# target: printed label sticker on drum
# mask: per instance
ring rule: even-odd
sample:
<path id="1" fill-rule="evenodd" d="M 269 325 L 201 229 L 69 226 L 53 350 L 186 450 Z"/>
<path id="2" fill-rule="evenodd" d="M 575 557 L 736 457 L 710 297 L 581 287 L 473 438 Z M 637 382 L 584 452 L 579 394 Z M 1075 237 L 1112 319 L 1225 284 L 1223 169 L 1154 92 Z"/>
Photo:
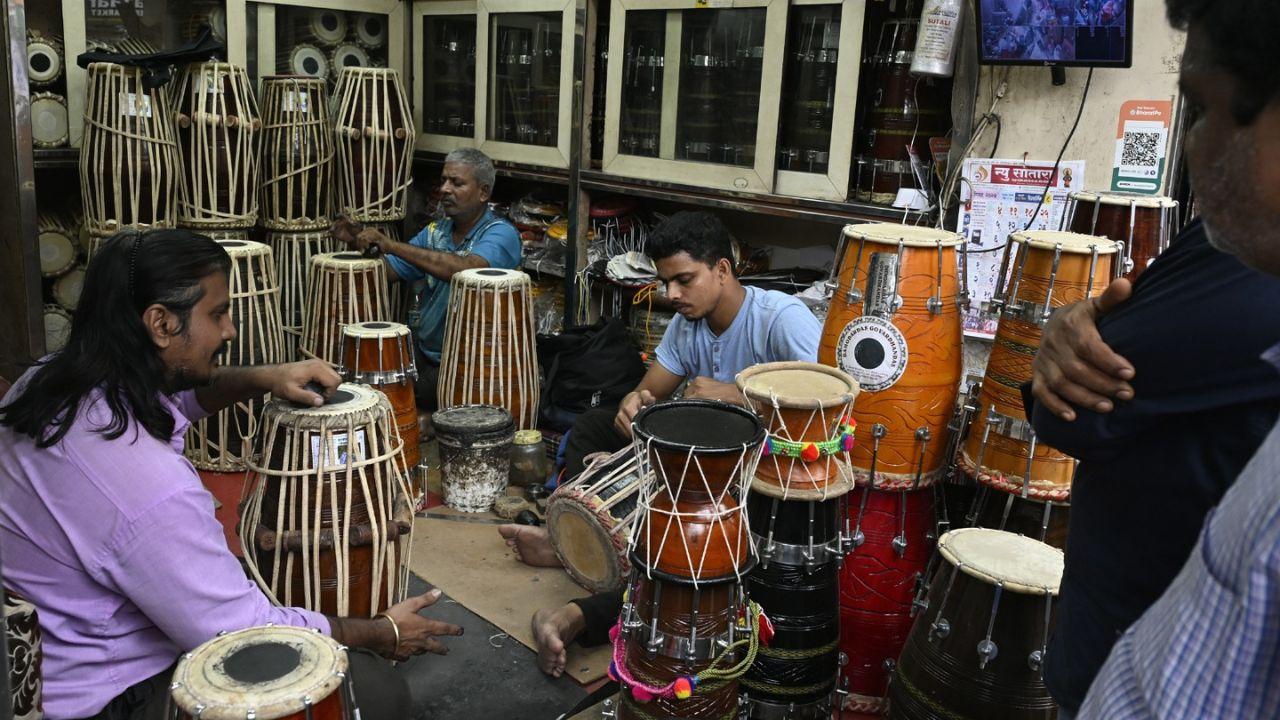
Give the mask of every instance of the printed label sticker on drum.
<path id="1" fill-rule="evenodd" d="M 360 462 L 366 460 L 365 445 L 365 435 L 363 430 L 358 430 L 355 435 L 354 448 L 352 443 L 348 441 L 348 434 L 344 432 L 335 432 L 330 434 L 329 438 L 330 442 L 324 460 L 324 467 L 329 468 L 346 465 L 350 456 L 351 462 Z M 310 438 L 311 444 L 311 459 L 313 468 L 321 468 L 321 436 L 314 435 Z"/>
<path id="2" fill-rule="evenodd" d="M 152 117 L 151 97 L 147 95 L 128 92 L 122 92 L 120 95 L 120 103 L 121 111 L 123 116 L 137 117 L 144 117 L 148 118 Z"/>
<path id="3" fill-rule="evenodd" d="M 862 391 L 873 392 L 883 390 L 893 386 L 905 373 L 909 356 L 908 346 L 904 336 L 891 322 L 875 316 L 864 316 L 849 322 L 841 333 L 837 345 L 837 363 L 840 369 L 850 374 L 860 384 Z"/>
<path id="4" fill-rule="evenodd" d="M 873 253 L 869 262 L 864 304 L 864 314 L 885 317 L 895 313 L 902 303 L 897 294 L 899 256 L 895 253 Z"/>
<path id="5" fill-rule="evenodd" d="M 288 91 L 283 96 L 282 108 L 284 112 L 289 112 L 308 113 L 308 108 L 309 94 L 300 92 Z"/>

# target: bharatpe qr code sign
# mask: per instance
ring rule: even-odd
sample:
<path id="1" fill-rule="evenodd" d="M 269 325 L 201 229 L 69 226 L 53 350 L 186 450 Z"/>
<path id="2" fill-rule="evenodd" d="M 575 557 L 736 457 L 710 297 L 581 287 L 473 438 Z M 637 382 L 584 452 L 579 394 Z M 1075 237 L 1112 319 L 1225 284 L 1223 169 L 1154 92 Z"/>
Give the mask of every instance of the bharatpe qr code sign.
<path id="1" fill-rule="evenodd" d="M 1159 192 L 1164 171 L 1172 109 L 1172 101 L 1128 101 L 1121 108 L 1112 177 L 1111 189 L 1146 194 L 1155 194 Z"/>

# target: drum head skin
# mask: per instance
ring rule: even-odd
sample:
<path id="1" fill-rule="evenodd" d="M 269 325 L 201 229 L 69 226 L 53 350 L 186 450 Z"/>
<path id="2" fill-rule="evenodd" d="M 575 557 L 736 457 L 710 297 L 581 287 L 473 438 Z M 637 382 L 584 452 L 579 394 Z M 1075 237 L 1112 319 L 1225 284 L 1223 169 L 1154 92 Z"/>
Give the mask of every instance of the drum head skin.
<path id="1" fill-rule="evenodd" d="M 843 230 L 844 235 L 851 239 L 896 246 L 901 242 L 906 247 L 956 247 L 963 243 L 963 238 L 958 234 L 926 227 L 888 223 L 847 224 Z"/>
<path id="2" fill-rule="evenodd" d="M 642 441 L 655 446 L 676 450 L 696 450 L 702 453 L 741 452 L 745 446 L 757 445 L 763 441 L 765 433 L 764 426 L 754 414 L 742 408 L 714 401 L 682 400 L 649 406 L 636 415 L 633 421 L 633 428 Z"/>
<path id="3" fill-rule="evenodd" d="M 1071 199 L 1084 203 L 1095 203 L 1100 202 L 1104 205 L 1133 206 L 1140 208 L 1177 208 L 1178 202 L 1166 196 L 1155 196 L 1119 191 L 1078 191 L 1070 195 Z"/>
<path id="4" fill-rule="evenodd" d="M 739 373 L 736 380 L 740 390 L 751 399 L 769 402 L 775 401 L 782 406 L 798 408 L 829 408 L 853 402 L 859 391 L 858 383 L 846 373 L 838 369 L 815 363 L 793 361 L 756 365 Z"/>
<path id="5" fill-rule="evenodd" d="M 1117 243 L 1105 238 L 1069 232 L 1038 231 L 1015 232 L 1010 235 L 1011 240 L 1039 249 L 1054 250 L 1060 245 L 1063 253 L 1090 254 L 1096 248 L 1099 255 L 1106 255 L 1116 253 L 1120 247 Z"/>
<path id="6" fill-rule="evenodd" d="M 947 561 L 961 568 L 963 572 L 991 584 L 1001 583 L 1006 591 L 1037 595 L 1057 595 L 1064 567 L 1064 551 L 1027 537 L 1004 531 L 980 528 L 965 528 L 946 533 L 938 542 L 938 550 Z"/>

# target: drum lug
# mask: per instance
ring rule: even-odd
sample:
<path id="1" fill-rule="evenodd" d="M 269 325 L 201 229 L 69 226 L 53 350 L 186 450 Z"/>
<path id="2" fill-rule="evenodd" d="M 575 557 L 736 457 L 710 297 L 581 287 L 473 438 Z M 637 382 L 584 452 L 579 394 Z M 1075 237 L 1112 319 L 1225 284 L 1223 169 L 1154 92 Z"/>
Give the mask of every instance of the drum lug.
<path id="1" fill-rule="evenodd" d="M 1043 655 L 1040 650 L 1035 650 L 1030 653 L 1028 657 L 1028 667 L 1033 671 L 1040 672 L 1042 665 Z"/>
<path id="2" fill-rule="evenodd" d="M 600 717 L 604 720 L 614 720 L 617 716 L 617 712 L 613 705 L 613 698 L 606 698 L 603 703 L 600 712 Z"/>
<path id="3" fill-rule="evenodd" d="M 977 650 L 979 657 L 979 669 L 985 669 L 986 665 L 998 655 L 998 645 L 988 638 L 984 639 L 977 644 Z"/>
<path id="4" fill-rule="evenodd" d="M 930 631 L 929 636 L 930 640 L 938 639 L 939 640 L 944 639 L 949 636 L 950 630 L 950 625 L 948 620 L 944 618 L 939 618 L 930 625 Z M 925 605 L 927 608 L 927 601 Z"/>
<path id="5" fill-rule="evenodd" d="M 927 598 L 916 598 L 912 603 L 910 614 L 911 617 L 915 617 L 922 613 L 927 612 L 929 604 Z"/>

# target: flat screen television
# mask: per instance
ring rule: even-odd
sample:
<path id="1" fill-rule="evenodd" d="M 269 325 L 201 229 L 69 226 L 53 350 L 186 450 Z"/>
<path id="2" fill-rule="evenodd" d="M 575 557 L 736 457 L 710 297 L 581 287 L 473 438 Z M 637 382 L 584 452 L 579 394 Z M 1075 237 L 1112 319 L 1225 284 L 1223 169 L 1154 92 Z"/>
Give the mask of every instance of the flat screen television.
<path id="1" fill-rule="evenodd" d="M 1103 67 L 1127 68 L 1132 66 L 1132 43 L 1134 0 L 977 0 L 980 59 L 983 64 Z"/>

